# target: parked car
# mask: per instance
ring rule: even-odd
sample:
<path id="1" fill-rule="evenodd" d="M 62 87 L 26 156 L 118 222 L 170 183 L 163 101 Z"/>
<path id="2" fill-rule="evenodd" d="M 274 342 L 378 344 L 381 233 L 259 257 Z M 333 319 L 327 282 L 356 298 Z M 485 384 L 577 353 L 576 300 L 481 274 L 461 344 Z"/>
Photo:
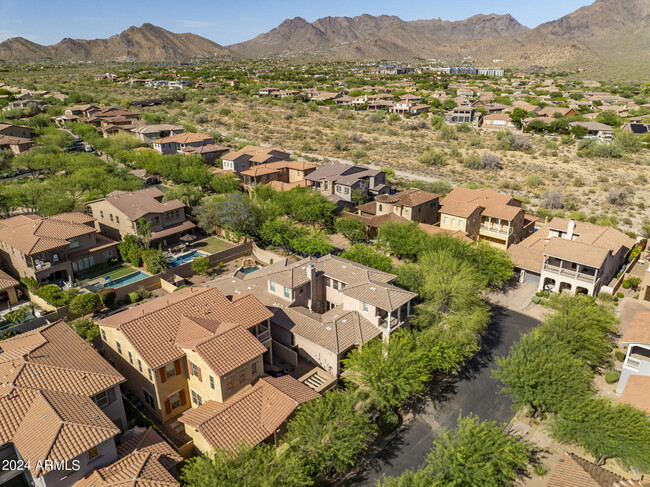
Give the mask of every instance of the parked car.
<path id="1" fill-rule="evenodd" d="M 153 185 L 158 184 L 160 183 L 160 179 L 157 177 L 152 177 L 154 176 L 147 178 L 145 182 L 148 185 Z"/>

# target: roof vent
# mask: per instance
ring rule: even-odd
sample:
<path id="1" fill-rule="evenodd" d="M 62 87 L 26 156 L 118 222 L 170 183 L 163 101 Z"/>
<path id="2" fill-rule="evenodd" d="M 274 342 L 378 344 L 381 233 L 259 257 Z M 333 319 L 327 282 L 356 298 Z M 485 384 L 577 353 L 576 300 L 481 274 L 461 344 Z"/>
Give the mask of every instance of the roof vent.
<path id="1" fill-rule="evenodd" d="M 327 325 L 326 330 L 330 331 L 332 329 L 329 325 L 328 327 Z"/>
<path id="2" fill-rule="evenodd" d="M 378 289 L 375 287 L 371 287 L 370 289 L 371 291 L 375 291 Z"/>

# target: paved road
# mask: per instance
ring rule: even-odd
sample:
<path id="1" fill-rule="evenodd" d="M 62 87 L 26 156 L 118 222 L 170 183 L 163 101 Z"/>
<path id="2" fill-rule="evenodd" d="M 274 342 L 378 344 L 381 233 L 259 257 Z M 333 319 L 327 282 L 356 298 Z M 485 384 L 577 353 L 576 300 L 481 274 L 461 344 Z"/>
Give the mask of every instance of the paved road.
<path id="1" fill-rule="evenodd" d="M 374 458 L 362 472 L 354 478 L 343 483 L 339 487 L 358 486 L 374 486 L 376 481 L 384 476 L 395 476 L 422 463 L 432 444 L 436 432 L 453 426 L 459 413 L 473 413 L 483 419 L 495 420 L 506 423 L 510 421 L 514 415 L 510 398 L 498 392 L 498 382 L 492 378 L 490 371 L 497 366 L 494 362 L 495 357 L 506 355 L 509 348 L 523 334 L 528 332 L 538 325 L 539 321 L 529 316 L 495 305 L 493 319 L 481 351 L 455 379 L 436 386 L 423 406 L 421 411 L 415 413 L 415 417 L 382 452 L 378 457 Z"/>

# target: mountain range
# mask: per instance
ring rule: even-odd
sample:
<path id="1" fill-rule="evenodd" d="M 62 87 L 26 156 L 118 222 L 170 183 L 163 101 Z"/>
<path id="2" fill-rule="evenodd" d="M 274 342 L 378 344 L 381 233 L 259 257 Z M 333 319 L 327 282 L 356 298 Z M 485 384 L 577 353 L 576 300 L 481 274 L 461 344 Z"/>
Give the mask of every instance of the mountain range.
<path id="1" fill-rule="evenodd" d="M 288 19 L 275 28 L 250 40 L 225 47 L 193 34 L 176 34 L 150 24 L 129 28 L 120 34 L 107 39 L 85 40 L 67 38 L 52 46 L 42 46 L 22 38 L 14 38 L 0 43 L 0 59 L 11 61 L 25 61 L 47 59 L 75 60 L 103 60 L 126 57 L 144 61 L 178 60 L 199 56 L 229 56 L 234 58 L 289 57 L 322 57 L 347 60 L 383 60 L 402 61 L 421 59 L 451 63 L 469 60 L 488 66 L 497 64 L 518 69 L 552 69 L 579 68 L 598 73 L 605 69 L 623 74 L 633 72 L 642 76 L 650 73 L 650 0 L 596 0 L 595 2 L 557 20 L 545 23 L 531 29 L 523 25 L 510 15 L 476 15 L 465 20 L 452 22 L 440 19 L 405 21 L 395 16 L 324 17 L 311 23 L 300 17 Z"/>

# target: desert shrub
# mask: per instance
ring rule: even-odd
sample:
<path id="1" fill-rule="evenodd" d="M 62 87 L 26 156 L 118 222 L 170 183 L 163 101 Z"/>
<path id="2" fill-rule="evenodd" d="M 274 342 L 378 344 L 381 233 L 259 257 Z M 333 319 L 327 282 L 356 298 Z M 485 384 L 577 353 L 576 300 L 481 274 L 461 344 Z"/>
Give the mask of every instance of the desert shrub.
<path id="1" fill-rule="evenodd" d="M 629 278 L 624 280 L 621 286 L 625 289 L 630 289 L 637 290 L 642 281 L 643 280 L 639 277 L 631 277 Z"/>
<path id="2" fill-rule="evenodd" d="M 498 145 L 497 146 L 500 150 L 515 151 L 526 151 L 532 149 L 532 144 L 530 138 L 507 131 L 502 131 L 497 134 Z"/>
<path id="3" fill-rule="evenodd" d="M 623 363 L 626 357 L 626 353 L 619 349 L 616 349 L 614 353 L 617 360 Z"/>
<path id="4" fill-rule="evenodd" d="M 529 176 L 526 180 L 526 184 L 531 188 L 536 188 L 545 184 L 544 180 L 538 175 L 534 174 Z"/>
<path id="5" fill-rule="evenodd" d="M 491 153 L 484 153 L 481 157 L 481 167 L 486 170 L 490 170 L 490 171 L 502 169 L 503 165 L 502 164 L 501 159 L 498 155 Z"/>
<path id="6" fill-rule="evenodd" d="M 470 154 L 470 155 L 466 157 L 463 161 L 463 166 L 470 169 L 481 169 L 482 166 L 481 161 L 481 157 L 477 154 Z"/>
<path id="7" fill-rule="evenodd" d="M 626 190 L 622 188 L 612 188 L 608 194 L 607 199 L 609 203 L 618 206 L 624 206 L 628 204 L 628 194 Z"/>
<path id="8" fill-rule="evenodd" d="M 116 293 L 115 289 L 109 288 L 98 290 L 98 294 L 102 303 L 104 307 L 111 307 L 115 303 L 116 297 Z"/>
<path id="9" fill-rule="evenodd" d="M 615 371 L 611 370 L 613 371 L 607 371 L 605 374 L 605 380 L 607 384 L 612 384 L 618 382 L 620 375 L 621 375 L 619 371 Z"/>
<path id="10" fill-rule="evenodd" d="M 207 256 L 202 256 L 193 260 L 191 264 L 191 268 L 194 273 L 202 275 L 207 273 L 211 267 L 209 259 Z"/>
<path id="11" fill-rule="evenodd" d="M 542 207 L 550 209 L 562 209 L 564 206 L 564 194 L 560 191 L 555 190 L 551 191 L 548 191 L 543 194 L 540 203 Z"/>
<path id="12" fill-rule="evenodd" d="M 131 303 L 135 303 L 139 301 L 140 299 L 140 297 L 138 293 L 136 292 L 130 292 L 132 293 L 128 293 L 128 298 Z"/>
<path id="13" fill-rule="evenodd" d="M 429 149 L 424 153 L 420 156 L 419 161 L 423 164 L 431 166 L 442 166 L 446 164 L 446 159 L 444 153 L 439 152 L 432 149 Z"/>
<path id="14" fill-rule="evenodd" d="M 624 294 L 621 292 L 617 292 L 616 295 L 616 297 L 620 299 L 623 298 L 624 298 Z"/>

